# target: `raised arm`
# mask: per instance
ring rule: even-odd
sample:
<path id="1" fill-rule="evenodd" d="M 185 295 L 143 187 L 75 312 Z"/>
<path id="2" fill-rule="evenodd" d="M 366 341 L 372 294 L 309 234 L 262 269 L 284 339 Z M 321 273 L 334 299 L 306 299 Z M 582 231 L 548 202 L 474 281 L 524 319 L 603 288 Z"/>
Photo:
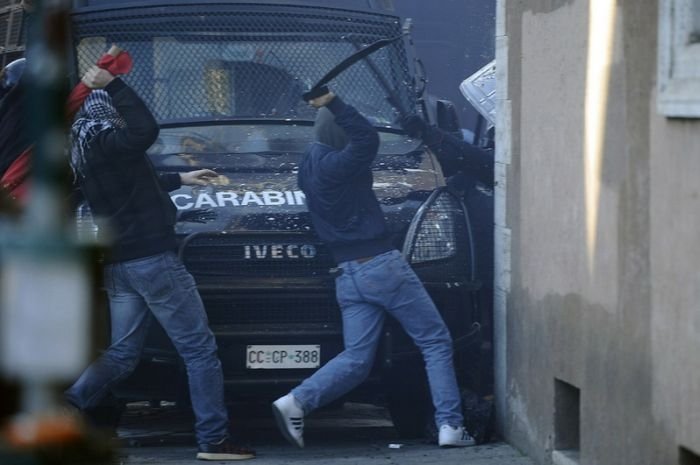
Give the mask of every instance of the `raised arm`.
<path id="1" fill-rule="evenodd" d="M 88 70 L 82 80 L 91 89 L 103 88 L 110 96 L 113 104 L 119 114 L 125 121 L 126 127 L 104 133 L 101 143 L 125 157 L 140 157 L 155 141 L 159 132 L 158 124 L 149 109 L 137 94 L 120 79 L 115 77 L 108 71 L 95 66 Z"/>
<path id="2" fill-rule="evenodd" d="M 329 93 L 311 101 L 311 105 L 317 107 L 325 106 L 335 117 L 335 122 L 345 133 L 348 139 L 347 146 L 331 156 L 324 158 L 321 167 L 321 172 L 332 180 L 338 182 L 345 180 L 368 168 L 376 157 L 379 146 L 379 137 L 377 131 L 372 124 L 353 107 L 344 103 L 341 99 L 333 94 Z"/>
<path id="3" fill-rule="evenodd" d="M 450 176 L 459 171 L 473 176 L 481 182 L 488 186 L 492 186 L 494 182 L 493 175 L 494 158 L 492 151 L 482 149 L 466 142 L 451 134 L 427 123 L 419 116 L 414 114 L 408 116 L 401 120 L 401 125 L 410 137 L 420 138 L 435 154 L 446 176 Z"/>

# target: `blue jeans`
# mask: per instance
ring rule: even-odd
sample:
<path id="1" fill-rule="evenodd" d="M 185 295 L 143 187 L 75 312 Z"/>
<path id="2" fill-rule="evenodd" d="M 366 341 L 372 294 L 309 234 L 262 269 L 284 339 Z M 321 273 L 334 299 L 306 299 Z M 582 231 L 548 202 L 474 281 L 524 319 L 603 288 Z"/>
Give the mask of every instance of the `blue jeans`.
<path id="1" fill-rule="evenodd" d="M 105 286 L 109 297 L 111 318 L 111 343 L 107 350 L 95 361 L 65 393 L 67 400 L 78 408 L 85 409 L 97 406 L 115 384 L 129 376 L 138 364 L 150 323 L 154 317 L 162 326 L 182 358 L 187 370 L 191 400 L 196 419 L 195 427 L 198 444 L 214 443 L 228 436 L 228 418 L 223 396 L 223 377 L 214 336 L 208 326 L 207 317 L 193 278 L 173 252 L 167 252 L 156 255 L 107 265 L 105 269 Z"/>
<path id="2" fill-rule="evenodd" d="M 364 263 L 353 261 L 344 262 L 339 265 L 344 273 L 336 278 L 336 292 L 343 319 L 344 350 L 292 391 L 306 414 L 344 395 L 363 381 L 368 375 L 373 365 L 386 314 L 393 315 L 420 350 L 424 359 L 434 407 L 437 427 L 446 424 L 456 427 L 462 426 L 461 401 L 454 371 L 451 336 L 439 313 L 419 279 L 398 251 L 394 250 L 377 256 Z"/>

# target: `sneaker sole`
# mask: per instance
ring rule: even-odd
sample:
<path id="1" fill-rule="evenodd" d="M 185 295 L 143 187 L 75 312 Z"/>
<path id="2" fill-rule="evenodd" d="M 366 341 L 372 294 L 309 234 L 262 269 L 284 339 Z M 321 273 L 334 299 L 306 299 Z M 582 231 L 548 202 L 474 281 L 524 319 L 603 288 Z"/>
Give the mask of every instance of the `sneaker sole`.
<path id="1" fill-rule="evenodd" d="M 245 460 L 255 458 L 255 455 L 251 454 L 241 454 L 219 453 L 214 453 L 198 452 L 196 458 L 199 460 L 221 461 L 232 460 Z"/>
<path id="2" fill-rule="evenodd" d="M 304 447 L 303 443 L 298 442 L 298 440 L 293 436 L 291 434 L 287 428 L 287 424 L 283 414 L 277 407 L 276 405 L 272 404 L 272 409 L 278 428 L 287 441 L 296 446 L 300 448 Z"/>
<path id="3" fill-rule="evenodd" d="M 469 443 L 457 444 L 439 444 L 440 449 L 441 448 L 454 448 L 471 447 L 476 445 L 476 442 L 467 442 Z"/>

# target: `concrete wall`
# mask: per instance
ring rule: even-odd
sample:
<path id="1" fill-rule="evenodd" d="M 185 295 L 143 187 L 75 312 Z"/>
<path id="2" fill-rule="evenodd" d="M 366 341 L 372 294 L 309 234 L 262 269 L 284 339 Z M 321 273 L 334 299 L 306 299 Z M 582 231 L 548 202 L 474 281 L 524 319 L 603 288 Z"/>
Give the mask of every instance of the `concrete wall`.
<path id="1" fill-rule="evenodd" d="M 700 120 L 671 120 L 657 114 L 655 101 L 658 6 L 656 0 L 499 0 L 497 28 L 500 121 L 497 127 L 498 190 L 496 221 L 497 265 L 497 382 L 500 426 L 509 441 L 542 464 L 563 463 L 626 465 L 696 464 L 700 453 L 700 176 Z M 680 445 L 688 451 L 679 459 Z"/>

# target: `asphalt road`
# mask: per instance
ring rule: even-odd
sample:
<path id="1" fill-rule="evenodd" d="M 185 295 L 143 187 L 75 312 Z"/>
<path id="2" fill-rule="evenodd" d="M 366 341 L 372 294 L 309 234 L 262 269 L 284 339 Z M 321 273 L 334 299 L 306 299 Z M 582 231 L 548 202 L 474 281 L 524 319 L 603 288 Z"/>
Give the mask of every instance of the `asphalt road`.
<path id="1" fill-rule="evenodd" d="M 306 419 L 305 437 L 306 449 L 297 449 L 288 444 L 277 430 L 271 415 L 262 410 L 233 417 L 232 426 L 246 444 L 256 448 L 258 457 L 248 463 L 260 465 L 280 465 L 284 464 L 387 465 L 437 464 L 444 465 L 534 465 L 534 463 L 502 441 L 463 449 L 442 449 L 423 440 L 403 440 L 399 439 L 384 409 L 362 404 L 346 404 L 343 408 L 318 412 Z M 170 465 L 203 464 L 195 459 L 196 452 L 191 416 L 169 407 L 154 409 L 132 404 L 118 429 L 119 465 L 144 465 L 161 464 Z"/>

